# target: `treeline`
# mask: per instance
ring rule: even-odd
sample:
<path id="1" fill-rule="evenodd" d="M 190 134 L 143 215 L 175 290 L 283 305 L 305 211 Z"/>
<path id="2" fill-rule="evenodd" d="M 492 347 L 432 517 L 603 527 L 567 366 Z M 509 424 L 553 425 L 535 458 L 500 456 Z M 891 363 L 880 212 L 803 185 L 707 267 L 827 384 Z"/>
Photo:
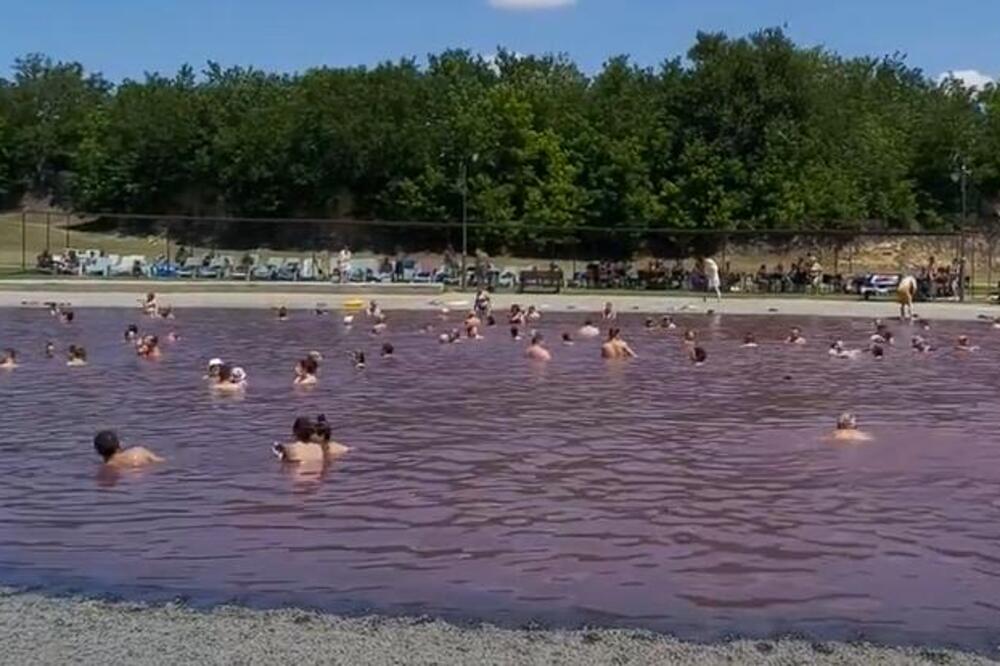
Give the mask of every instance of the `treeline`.
<path id="1" fill-rule="evenodd" d="M 369 68 L 318 68 L 290 76 L 209 63 L 203 73 L 186 66 L 170 78 L 156 73 L 115 85 L 79 65 L 32 55 L 16 62 L 12 80 L 0 80 L 0 194 L 10 204 L 26 193 L 39 193 L 75 210 L 182 214 L 455 221 L 461 219 L 463 171 L 467 173 L 468 215 L 477 227 L 475 242 L 502 248 L 568 240 L 576 226 L 685 229 L 952 228 L 961 205 L 955 176 L 964 166 L 969 172 L 970 219 L 989 220 L 1000 189 L 1000 90 L 993 86 L 977 93 L 954 81 L 936 83 L 898 57 L 845 58 L 824 50 L 799 48 L 779 30 L 765 30 L 742 39 L 700 33 L 685 59 L 671 59 L 658 68 L 637 67 L 622 55 L 590 77 L 563 56 L 522 57 L 502 51 L 489 60 L 460 50 L 431 56 L 424 66 L 410 59 Z"/>

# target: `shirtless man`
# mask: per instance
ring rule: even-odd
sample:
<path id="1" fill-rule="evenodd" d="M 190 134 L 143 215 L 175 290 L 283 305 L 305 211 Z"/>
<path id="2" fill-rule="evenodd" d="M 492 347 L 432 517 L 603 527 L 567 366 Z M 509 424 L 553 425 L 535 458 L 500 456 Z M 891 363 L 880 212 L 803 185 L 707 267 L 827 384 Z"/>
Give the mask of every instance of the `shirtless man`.
<path id="1" fill-rule="evenodd" d="M 590 319 L 587 319 L 582 327 L 578 330 L 577 334 L 582 338 L 588 339 L 598 337 L 600 334 L 600 330 L 594 325 Z"/>
<path id="2" fill-rule="evenodd" d="M 871 436 L 857 428 L 857 421 L 855 415 L 850 412 L 845 412 L 837 418 L 836 430 L 827 438 L 833 441 L 860 442 L 871 440 Z"/>
<path id="3" fill-rule="evenodd" d="M 298 417 L 293 424 L 293 431 L 294 441 L 286 444 L 275 443 L 272 449 L 282 462 L 295 463 L 324 463 L 327 459 L 346 453 L 350 448 L 331 440 L 331 431 L 325 417 L 321 415 L 315 423 L 305 417 Z"/>
<path id="4" fill-rule="evenodd" d="M 602 345 L 601 350 L 602 357 L 606 359 L 611 359 L 634 358 L 637 356 L 627 343 L 621 337 L 620 329 L 616 327 L 612 327 L 609 332 L 607 341 Z"/>
<path id="5" fill-rule="evenodd" d="M 900 319 L 908 321 L 913 318 L 913 303 L 917 289 L 917 280 L 912 276 L 904 276 L 897 287 L 896 298 L 900 306 Z"/>
<path id="6" fill-rule="evenodd" d="M 532 338 L 528 347 L 525 352 L 527 357 L 532 360 L 541 361 L 551 361 L 551 354 L 542 344 L 542 338 L 541 334 L 535 334 Z"/>
<path id="7" fill-rule="evenodd" d="M 117 435 L 114 431 L 105 430 L 97 433 L 94 439 L 94 448 L 108 467 L 117 468 L 131 468 L 140 467 L 153 463 L 163 462 L 165 460 L 142 446 L 131 447 L 126 449 L 122 447 Z"/>

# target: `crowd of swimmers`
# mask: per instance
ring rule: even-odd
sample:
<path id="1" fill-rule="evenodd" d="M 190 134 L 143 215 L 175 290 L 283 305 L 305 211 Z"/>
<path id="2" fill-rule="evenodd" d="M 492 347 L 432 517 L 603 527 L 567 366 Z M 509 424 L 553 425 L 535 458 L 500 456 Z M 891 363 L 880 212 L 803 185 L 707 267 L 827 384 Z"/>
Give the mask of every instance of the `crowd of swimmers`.
<path id="1" fill-rule="evenodd" d="M 322 460 L 345 453 L 348 448 L 331 441 L 330 423 L 321 415 L 315 419 L 297 418 L 292 429 L 293 441 L 272 447 L 282 461 L 294 463 Z M 511 339 L 520 341 L 523 333 L 529 340 L 524 353 L 531 361 L 548 362 L 553 358 L 542 334 L 529 328 L 543 317 L 541 311 L 533 305 L 524 308 L 514 303 L 506 313 Z M 481 289 L 475 296 L 472 308 L 463 319 L 462 329 L 453 328 L 438 335 L 441 344 L 484 339 L 483 329 L 499 325 L 489 292 Z M 94 439 L 95 449 L 110 467 L 133 467 L 163 460 L 143 447 L 124 448 L 114 431 L 100 431 Z M 868 353 L 876 360 L 883 360 L 887 348 L 896 344 L 895 336 L 883 320 L 875 320 L 866 348 L 849 349 L 840 338 L 830 342 L 828 353 L 832 358 L 851 359 Z M 937 350 L 924 334 L 930 330 L 930 322 L 915 317 L 912 307 L 916 289 L 915 279 L 903 278 L 897 291 L 901 320 L 916 321 L 921 333 L 911 336 L 909 347 L 915 352 L 925 354 Z M 244 391 L 249 380 L 244 369 L 214 357 L 209 362 L 203 379 L 212 391 L 232 393 Z M 623 338 L 614 306 L 608 301 L 600 312 L 600 320 L 607 328 L 606 337 L 600 345 L 601 357 L 607 359 L 634 359 L 638 355 Z M 124 332 L 125 342 L 133 345 L 139 358 L 156 359 L 162 355 L 159 336 L 141 335 L 138 325 L 130 324 Z M 317 385 L 322 354 L 313 350 L 297 361 L 293 370 L 292 383 L 297 386 Z M 857 428 L 857 419 L 851 412 L 838 417 L 832 439 L 862 441 L 869 437 Z M 577 330 L 560 334 L 563 346 L 573 346 L 577 339 L 594 340 L 603 334 L 592 318 L 587 318 Z M 707 362 L 708 352 L 699 344 L 695 330 L 686 329 L 680 338 L 691 362 L 699 366 Z M 370 333 L 378 337 L 388 329 L 388 319 L 376 301 L 371 301 L 363 312 L 372 322 Z M 141 310 L 150 317 L 174 319 L 173 308 L 159 304 L 154 293 L 140 300 Z M 670 314 L 658 319 L 646 317 L 644 325 L 647 330 L 671 331 L 679 326 Z M 68 366 L 87 366 L 87 351 L 79 345 L 69 345 L 66 354 Z M 67 325 L 74 321 L 74 311 L 66 304 L 48 303 L 51 314 Z M 8 347 L 0 353 L 0 369 L 18 368 L 18 353 Z M 800 346 L 808 344 L 800 327 L 792 325 L 783 343 Z M 960 335 L 953 346 L 955 351 L 966 353 L 978 350 L 967 335 Z M 349 352 L 349 359 L 355 368 L 362 369 L 367 365 L 364 350 Z M 757 348 L 758 340 L 752 331 L 743 335 L 741 348 Z M 381 358 L 391 360 L 396 350 L 390 342 L 381 345 Z M 288 309 L 281 305 L 276 312 L 279 322 L 291 318 Z M 45 344 L 45 357 L 56 357 L 56 346 L 50 341 Z M 345 315 L 344 325 L 353 325 L 354 315 Z M 166 340 L 174 342 L 180 338 L 171 331 Z M 992 320 L 993 328 L 1000 329 L 1000 316 Z M 316 315 L 325 314 L 325 310 L 317 305 Z M 423 330 L 428 332 L 434 329 L 428 325 Z"/>

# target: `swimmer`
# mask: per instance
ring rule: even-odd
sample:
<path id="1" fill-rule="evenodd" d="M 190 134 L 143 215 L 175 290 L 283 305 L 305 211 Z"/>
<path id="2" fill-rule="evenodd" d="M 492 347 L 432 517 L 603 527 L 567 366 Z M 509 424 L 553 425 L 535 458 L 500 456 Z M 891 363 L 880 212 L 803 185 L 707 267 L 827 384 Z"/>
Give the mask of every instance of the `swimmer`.
<path id="1" fill-rule="evenodd" d="M 695 345 L 696 339 L 696 332 L 692 329 L 686 329 L 683 334 L 682 341 L 685 346 L 691 346 Z"/>
<path id="2" fill-rule="evenodd" d="M 567 346 L 572 346 L 574 343 L 573 339 L 570 333 L 564 332 L 561 337 L 562 343 Z"/>
<path id="3" fill-rule="evenodd" d="M 73 311 L 69 309 L 60 309 L 59 314 L 60 319 L 62 323 L 66 324 L 70 324 L 75 320 L 75 315 Z"/>
<path id="4" fill-rule="evenodd" d="M 537 310 L 536 306 L 532 305 L 529 305 L 525 316 L 527 320 L 532 321 L 537 321 L 542 317 L 541 312 Z"/>
<path id="5" fill-rule="evenodd" d="M 955 350 L 961 352 L 973 352 L 978 351 L 979 347 L 970 344 L 969 336 L 962 335 L 957 338 Z"/>
<path id="6" fill-rule="evenodd" d="M 172 306 L 164 306 L 158 309 L 158 314 L 160 318 L 165 319 L 175 319 Z"/>
<path id="7" fill-rule="evenodd" d="M 510 324 L 519 325 L 524 324 L 526 320 L 526 314 L 518 304 L 512 304 L 508 316 L 508 321 Z"/>
<path id="8" fill-rule="evenodd" d="M 874 359 L 880 361 L 884 359 L 885 354 L 884 349 L 881 345 L 877 344 L 873 344 L 871 347 L 871 352 Z"/>
<path id="9" fill-rule="evenodd" d="M 139 331 L 138 326 L 134 324 L 129 324 L 124 334 L 124 340 L 127 342 L 131 342 L 135 340 L 138 335 Z"/>
<path id="10" fill-rule="evenodd" d="M 331 431 L 325 417 L 321 415 L 315 423 L 305 417 L 297 417 L 293 424 L 293 442 L 286 444 L 275 443 L 271 448 L 282 462 L 295 463 L 324 462 L 329 458 L 345 453 L 351 449 L 345 446 L 330 440 Z"/>
<path id="11" fill-rule="evenodd" d="M 928 353 L 934 350 L 930 343 L 920 336 L 913 336 L 911 339 L 911 347 L 915 352 Z"/>
<path id="12" fill-rule="evenodd" d="M 483 287 L 479 287 L 474 298 L 474 312 L 480 317 L 491 317 L 492 306 L 491 297 L 487 289 Z"/>
<path id="13" fill-rule="evenodd" d="M 858 350 L 848 350 L 840 339 L 833 341 L 827 353 L 832 357 L 842 359 L 848 359 L 853 358 L 858 354 Z"/>
<path id="14" fill-rule="evenodd" d="M 228 393 L 233 393 L 241 391 L 245 389 L 245 381 L 239 381 L 234 368 L 227 364 L 223 364 L 219 369 L 215 382 L 208 384 L 212 390 Z"/>
<path id="15" fill-rule="evenodd" d="M 364 369 L 366 365 L 366 360 L 364 352 L 360 350 L 356 350 L 351 353 L 351 358 L 355 369 Z"/>
<path id="16" fill-rule="evenodd" d="M 577 334 L 582 338 L 587 338 L 585 339 L 600 337 L 600 330 L 594 325 L 590 319 L 586 319 L 583 326 L 578 330 Z"/>
<path id="17" fill-rule="evenodd" d="M 50 341 L 45 344 L 45 356 L 50 359 L 55 357 L 55 346 L 53 342 Z"/>
<path id="18" fill-rule="evenodd" d="M 620 329 L 616 327 L 612 327 L 609 331 L 607 341 L 601 345 L 601 354 L 603 358 L 608 359 L 635 358 L 637 356 L 631 348 L 621 337 L 621 333 Z"/>
<path id="19" fill-rule="evenodd" d="M 307 357 L 311 359 L 317 363 L 317 366 L 323 359 L 323 355 L 318 351 L 315 350 L 308 352 Z"/>
<path id="20" fill-rule="evenodd" d="M 908 321 L 913 319 L 913 303 L 917 290 L 917 280 L 912 276 L 904 276 L 897 287 L 896 298 L 900 306 L 900 319 Z"/>
<path id="21" fill-rule="evenodd" d="M 526 351 L 526 356 L 530 359 L 540 361 L 551 361 L 551 354 L 542 344 L 542 336 L 538 333 L 534 334 Z"/>
<path id="22" fill-rule="evenodd" d="M 644 326 L 647 330 L 651 330 L 655 327 L 655 323 L 653 319 L 651 317 L 647 317 L 644 322 Z"/>
<path id="23" fill-rule="evenodd" d="M 111 430 L 99 431 L 95 436 L 93 443 L 96 451 L 101 457 L 106 466 L 116 468 L 132 468 L 144 466 L 148 464 L 164 462 L 163 458 L 143 447 L 139 446 L 123 448 L 117 434 Z"/>
<path id="24" fill-rule="evenodd" d="M 174 331 L 170 331 L 167 335 L 167 342 L 171 343 L 175 343 L 180 340 L 180 336 Z"/>
<path id="25" fill-rule="evenodd" d="M 277 310 L 277 319 L 280 321 L 287 321 L 289 316 L 287 308 L 284 306 L 280 306 Z"/>
<path id="26" fill-rule="evenodd" d="M 82 346 L 70 345 L 68 349 L 68 355 L 67 366 L 72 367 L 80 367 L 87 366 L 87 352 Z"/>
<path id="27" fill-rule="evenodd" d="M 612 303 L 610 302 L 606 302 L 603 308 L 602 313 L 602 320 L 609 321 L 617 319 L 617 314 Z"/>
<path id="28" fill-rule="evenodd" d="M 221 367 L 224 365 L 223 360 L 219 358 L 211 358 L 208 363 L 206 375 L 202 376 L 204 380 L 208 380 L 217 381 L 219 376 Z"/>
<path id="29" fill-rule="evenodd" d="M 376 322 L 373 326 L 371 331 L 373 335 L 381 335 L 387 328 L 387 324 L 385 316 L 380 312 L 375 316 Z"/>
<path id="30" fill-rule="evenodd" d="M 696 346 L 690 350 L 690 357 L 692 361 L 695 365 L 701 365 L 705 363 L 707 359 L 707 353 L 705 349 L 699 346 Z"/>
<path id="31" fill-rule="evenodd" d="M 323 316 L 327 314 L 326 310 L 321 304 L 317 304 L 314 309 L 314 314 L 317 316 Z"/>
<path id="32" fill-rule="evenodd" d="M 792 327 L 788 336 L 786 339 L 786 343 L 791 344 L 802 345 L 806 344 L 806 339 L 802 336 L 800 327 Z"/>
<path id="33" fill-rule="evenodd" d="M 510 335 L 513 341 L 518 341 L 521 339 L 520 330 L 517 325 L 510 326 Z"/>
<path id="34" fill-rule="evenodd" d="M 155 293 L 150 292 L 146 294 L 145 299 L 140 300 L 142 311 L 148 315 L 155 315 L 158 309 L 157 300 Z"/>
<path id="35" fill-rule="evenodd" d="M 344 326 L 349 327 L 352 325 L 354 319 L 354 315 L 345 315 L 342 320 L 344 325 Z"/>
<path id="36" fill-rule="evenodd" d="M 371 318 L 380 319 L 382 316 L 382 312 L 380 307 L 375 300 L 370 300 L 366 310 L 366 315 Z"/>
<path id="37" fill-rule="evenodd" d="M 162 353 L 159 344 L 158 336 L 148 335 L 147 336 L 143 336 L 137 348 L 137 354 L 141 357 L 149 359 L 157 359 L 161 357 Z"/>
<path id="38" fill-rule="evenodd" d="M 295 377 L 292 384 L 299 385 L 313 385 L 317 383 L 318 379 L 316 375 L 318 368 L 317 362 L 311 358 L 307 357 L 298 361 L 294 368 Z"/>
<path id="39" fill-rule="evenodd" d="M 755 348 L 759 346 L 753 333 L 749 332 L 744 335 L 743 342 L 741 346 L 744 348 Z"/>
<path id="40" fill-rule="evenodd" d="M 835 441 L 851 441 L 858 442 L 871 440 L 870 436 L 858 429 L 855 415 L 850 412 L 845 412 L 838 417 L 835 430 L 828 438 Z"/>
<path id="41" fill-rule="evenodd" d="M 464 322 L 467 337 L 471 339 L 482 339 L 478 328 L 481 326 L 481 321 L 476 315 L 474 311 L 470 311 Z"/>
<path id="42" fill-rule="evenodd" d="M 16 350 L 9 348 L 3 351 L 5 352 L 0 357 L 0 369 L 13 369 L 18 367 L 16 356 Z"/>
<path id="43" fill-rule="evenodd" d="M 676 329 L 677 325 L 674 320 L 672 316 L 666 315 L 661 318 L 660 324 L 660 328 L 669 330 Z"/>
<path id="44" fill-rule="evenodd" d="M 388 342 L 384 342 L 381 348 L 381 355 L 383 358 L 390 357 L 394 356 L 394 346 Z"/>

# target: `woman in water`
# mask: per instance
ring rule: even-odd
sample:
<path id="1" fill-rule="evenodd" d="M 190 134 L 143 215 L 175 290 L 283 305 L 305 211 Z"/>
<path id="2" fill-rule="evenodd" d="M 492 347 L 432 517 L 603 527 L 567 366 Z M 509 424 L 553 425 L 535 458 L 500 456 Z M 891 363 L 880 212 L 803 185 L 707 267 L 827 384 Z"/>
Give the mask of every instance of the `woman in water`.
<path id="1" fill-rule="evenodd" d="M 227 393 L 235 393 L 245 389 L 246 381 L 245 373 L 242 373 L 242 377 L 235 372 L 236 369 L 227 364 L 223 364 L 219 368 L 218 374 L 215 381 L 209 385 L 212 390 Z"/>
<path id="2" fill-rule="evenodd" d="M 526 315 L 525 313 L 518 304 L 512 304 L 509 311 L 508 320 L 511 325 L 523 325 L 526 320 Z"/>
<path id="3" fill-rule="evenodd" d="M 961 352 L 974 352 L 980 348 L 974 345 L 971 345 L 969 337 L 965 335 L 962 335 L 957 338 L 955 350 Z"/>
<path id="4" fill-rule="evenodd" d="M 828 438 L 834 441 L 840 441 L 857 442 L 870 441 L 871 437 L 857 428 L 857 420 L 854 414 L 850 412 L 844 412 L 838 417 L 835 430 Z"/>
<path id="5" fill-rule="evenodd" d="M 308 417 L 297 417 L 292 428 L 294 441 L 285 444 L 277 443 L 273 444 L 272 449 L 282 462 L 295 463 L 321 463 L 332 457 L 346 453 L 350 448 L 330 440 L 331 432 L 325 417 L 321 415 L 314 424 Z"/>
<path id="6" fill-rule="evenodd" d="M 297 362 L 294 370 L 295 374 L 293 384 L 298 385 L 312 385 L 316 384 L 318 380 L 317 375 L 318 369 L 318 365 L 316 361 L 310 357 L 306 357 Z"/>
<path id="7" fill-rule="evenodd" d="M 464 321 L 466 336 L 471 339 L 482 339 L 480 332 L 481 321 L 474 311 L 470 311 Z"/>
<path id="8" fill-rule="evenodd" d="M 9 348 L 4 351 L 3 356 L 0 356 L 0 369 L 12 369 L 18 367 L 16 356 L 16 350 Z"/>
<path id="9" fill-rule="evenodd" d="M 146 315 L 153 316 L 157 314 L 158 308 L 157 299 L 155 293 L 149 291 L 146 295 L 144 300 L 140 301 L 142 310 Z"/>
<path id="10" fill-rule="evenodd" d="M 137 325 L 133 324 L 129 324 L 126 329 L 124 335 L 124 340 L 127 342 L 133 342 L 138 336 L 139 330 Z"/>
<path id="11" fill-rule="evenodd" d="M 137 347 L 137 352 L 138 356 L 148 359 L 158 359 L 162 356 L 158 336 L 148 335 L 142 338 L 140 343 Z"/>
<path id="12" fill-rule="evenodd" d="M 211 358 L 208 363 L 206 375 L 202 376 L 204 380 L 217 381 L 219 376 L 221 367 L 224 365 L 223 360 L 219 358 Z"/>
<path id="13" fill-rule="evenodd" d="M 661 318 L 660 324 L 660 328 L 670 330 L 675 329 L 677 326 L 672 316 L 666 315 Z"/>
<path id="14" fill-rule="evenodd" d="M 87 352 L 82 346 L 70 345 L 68 349 L 68 357 L 67 366 L 72 367 L 82 367 L 87 365 Z"/>
<path id="15" fill-rule="evenodd" d="M 97 433 L 93 442 L 95 450 L 101 457 L 105 465 L 114 468 L 130 468 L 141 467 L 153 463 L 164 462 L 164 459 L 144 447 L 138 446 L 123 448 L 117 434 L 111 430 L 105 430 Z"/>
<path id="16" fill-rule="evenodd" d="M 530 321 L 536 321 L 540 319 L 542 315 L 540 311 L 533 305 L 529 305 L 527 311 L 526 315 L 526 319 Z"/>
<path id="17" fill-rule="evenodd" d="M 366 359 L 364 351 L 360 350 L 356 350 L 350 354 L 351 361 L 355 369 L 364 369 L 366 366 Z"/>
<path id="18" fill-rule="evenodd" d="M 551 361 L 551 354 L 542 344 L 542 338 L 541 334 L 536 333 L 532 338 L 528 347 L 525 353 L 529 359 L 539 361 Z"/>

